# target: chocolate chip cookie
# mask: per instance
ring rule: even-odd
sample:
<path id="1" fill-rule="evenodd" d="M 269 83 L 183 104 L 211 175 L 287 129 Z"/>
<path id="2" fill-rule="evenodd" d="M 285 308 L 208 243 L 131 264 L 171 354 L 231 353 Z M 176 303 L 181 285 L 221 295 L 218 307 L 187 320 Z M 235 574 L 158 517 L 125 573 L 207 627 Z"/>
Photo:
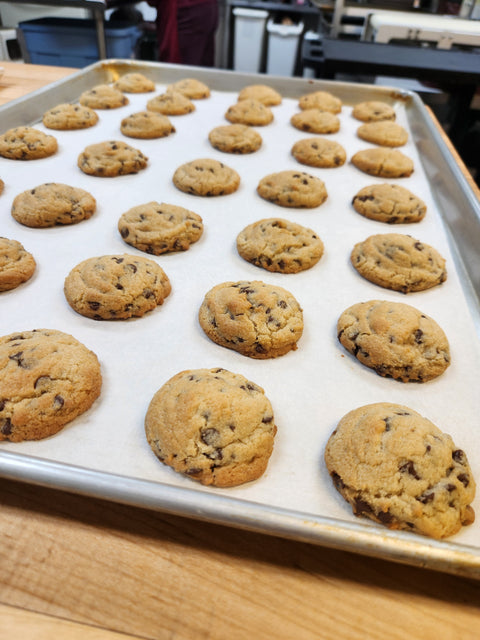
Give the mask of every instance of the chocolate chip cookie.
<path id="1" fill-rule="evenodd" d="M 42 159 L 54 155 L 58 149 L 57 139 L 53 136 L 45 133 L 35 128 L 27 126 L 21 126 L 10 129 L 0 136 L 0 156 L 8 159 L 19 160 L 31 160 Z"/>
<path id="2" fill-rule="evenodd" d="M 396 120 L 396 113 L 392 106 L 387 103 L 380 101 L 365 101 L 355 105 L 352 111 L 352 116 L 357 119 L 364 122 L 370 122 L 388 120 Z"/>
<path id="3" fill-rule="evenodd" d="M 120 320 L 141 316 L 162 304 L 171 291 L 170 281 L 161 267 L 154 261 L 143 257 L 123 254 L 121 255 L 106 255 L 87 259 L 73 268 L 65 279 L 64 292 L 69 305 L 79 314 L 95 320 Z"/>
<path id="4" fill-rule="evenodd" d="M 298 302 L 290 292 L 282 288 L 259 281 L 223 282 L 212 288 L 206 295 L 199 311 L 199 322 L 208 337 L 215 343 L 238 352 L 246 356 L 257 359 L 275 358 L 297 349 L 297 343 L 303 332 L 303 312 Z"/>
<path id="5" fill-rule="evenodd" d="M 363 364 L 372 369 L 380 376 L 389 377 L 405 382 L 425 382 L 441 375 L 450 364 L 450 353 L 449 344 L 445 334 L 436 321 L 412 306 L 401 303 L 377 300 L 371 300 L 366 302 L 358 303 L 345 310 L 338 319 L 337 332 L 340 343 Z"/>
<path id="6" fill-rule="evenodd" d="M 130 93 L 147 93 L 155 90 L 155 83 L 143 74 L 138 72 L 131 72 L 120 76 L 113 86 L 121 92 Z"/>
<path id="7" fill-rule="evenodd" d="M 388 183 L 369 185 L 359 190 L 357 194 L 353 197 L 352 204 L 355 210 L 360 214 L 370 219 L 391 224 L 415 223 L 420 221 L 424 218 L 427 208 L 424 202 L 417 196 L 402 186 Z"/>
<path id="8" fill-rule="evenodd" d="M 199 215 L 180 206 L 152 201 L 132 208 L 121 216 L 118 223 L 118 228 L 121 236 L 126 243 L 144 252 L 155 255 L 178 251 L 185 251 L 200 238 L 203 232 L 203 221 Z"/>
<path id="9" fill-rule="evenodd" d="M 192 101 L 181 93 L 177 91 L 168 91 L 168 92 L 158 95 L 151 99 L 147 103 L 147 110 L 163 114 L 168 116 L 185 115 L 193 112 L 196 108 Z"/>
<path id="10" fill-rule="evenodd" d="M 340 99 L 329 92 L 325 91 L 314 91 L 300 97 L 298 104 L 301 110 L 312 109 L 317 109 L 321 111 L 327 111 L 333 113 L 333 114 L 340 113 L 342 109 L 342 102 Z"/>
<path id="11" fill-rule="evenodd" d="M 265 126 L 271 123 L 274 118 L 273 113 L 270 108 L 258 100 L 250 99 L 244 99 L 229 107 L 225 114 L 225 118 L 230 122 L 234 124 L 242 124 L 250 126 Z"/>
<path id="12" fill-rule="evenodd" d="M 221 368 L 182 371 L 171 378 L 155 393 L 149 405 L 145 420 L 146 438 L 152 450 L 160 461 L 182 474 L 205 485 L 220 487 L 232 487 L 258 479 L 265 471 L 272 452 L 276 430 L 273 409 L 263 389 L 243 376 Z"/>
<path id="13" fill-rule="evenodd" d="M 342 418 L 328 440 L 325 450 L 325 462 L 335 487 L 351 506 L 356 516 L 364 516 L 393 530 L 406 530 L 439 539 L 448 537 L 458 532 L 461 528 L 474 522 L 475 514 L 471 504 L 475 496 L 476 484 L 465 451 L 456 447 L 451 436 L 443 432 L 429 420 L 407 406 L 385 402 L 368 405 L 352 410 Z"/>
<path id="14" fill-rule="evenodd" d="M 248 154 L 256 151 L 262 146 L 262 138 L 260 134 L 250 126 L 239 124 L 230 124 L 232 125 L 218 126 L 211 130 L 208 136 L 210 144 L 215 148 L 225 153 L 240 154 Z"/>
<path id="15" fill-rule="evenodd" d="M 143 139 L 154 139 L 166 137 L 175 132 L 175 128 L 167 116 L 149 111 L 141 111 L 129 115 L 121 121 L 120 129 L 123 135 L 134 138 Z"/>
<path id="16" fill-rule="evenodd" d="M 138 173 L 141 170 L 146 168 L 149 159 L 139 150 L 134 148 L 122 141 L 106 141 L 87 146 L 79 156 L 77 162 L 79 168 L 86 174 L 101 177 L 115 177 L 123 175 Z"/>
<path id="17" fill-rule="evenodd" d="M 94 213 L 96 209 L 96 200 L 90 193 L 80 188 L 58 183 L 46 183 L 23 192 L 15 197 L 12 205 L 11 214 L 16 221 L 26 226 L 34 228 L 45 228 L 54 226 L 75 224 L 81 221 L 89 219 Z"/>
<path id="18" fill-rule="evenodd" d="M 45 127 L 56 130 L 76 130 L 90 128 L 99 122 L 99 116 L 92 108 L 81 105 L 66 103 L 62 103 L 50 109 L 44 113 L 42 121 Z"/>
<path id="19" fill-rule="evenodd" d="M 173 183 L 179 190 L 193 195 L 206 197 L 226 195 L 230 194 L 236 191 L 240 184 L 240 176 L 235 170 L 216 160 L 207 158 L 192 161 L 181 165 L 175 172 L 173 176 Z"/>
<path id="20" fill-rule="evenodd" d="M 281 172 L 270 174 L 261 179 L 257 187 L 257 192 L 262 198 L 282 207 L 299 208 L 314 208 L 322 204 L 327 198 L 327 191 L 324 183 L 320 178 L 311 175 L 305 172 L 287 170 Z"/>
<path id="21" fill-rule="evenodd" d="M 0 237 L 0 292 L 14 289 L 31 278 L 36 268 L 36 263 L 32 254 L 25 250 L 22 244 L 15 240 Z"/>
<path id="22" fill-rule="evenodd" d="M 338 132 L 340 128 L 340 120 L 336 115 L 328 111 L 321 111 L 318 109 L 306 109 L 295 114 L 291 117 L 290 122 L 294 127 L 302 131 L 317 134 L 329 134 Z"/>
<path id="23" fill-rule="evenodd" d="M 270 86 L 263 84 L 252 84 L 254 85 L 249 85 L 240 90 L 237 101 L 249 99 L 253 99 L 258 101 L 267 106 L 276 106 L 281 104 L 282 100 L 281 94 Z"/>
<path id="24" fill-rule="evenodd" d="M 102 382 L 101 369 L 96 355 L 72 336 L 57 330 L 38 329 L 9 334 L 0 338 L 0 441 L 7 440 L 14 442 L 43 439 L 56 433 L 75 418 L 89 409 L 100 395 Z"/>
<path id="25" fill-rule="evenodd" d="M 354 246 L 351 255 L 351 262 L 354 267 L 363 277 L 377 285 L 404 293 L 415 291 L 422 291 L 440 284 L 446 280 L 447 276 L 445 265 L 445 260 L 436 249 L 408 235 L 396 234 L 380 234 L 371 236 Z"/>
<path id="26" fill-rule="evenodd" d="M 297 141 L 293 146 L 291 150 L 293 157 L 302 164 L 314 167 L 323 168 L 333 168 L 340 167 L 346 162 L 346 153 L 344 148 L 338 142 L 319 137 L 308 138 Z"/>
<path id="27" fill-rule="evenodd" d="M 398 150 L 389 148 L 379 147 L 375 147 L 359 151 L 352 156 L 351 161 L 354 166 L 363 172 L 373 176 L 385 178 L 400 178 L 409 177 L 414 171 L 413 160 Z"/>
<path id="28" fill-rule="evenodd" d="M 180 93 L 184 96 L 191 100 L 198 100 L 210 97 L 210 88 L 203 82 L 194 78 L 184 78 L 168 86 L 166 90 Z"/>
<path id="29" fill-rule="evenodd" d="M 122 107 L 129 104 L 129 99 L 119 90 L 112 85 L 104 84 L 100 84 L 82 93 L 79 99 L 81 105 L 95 109 L 114 109 Z"/>
<path id="30" fill-rule="evenodd" d="M 239 255 L 247 261 L 268 271 L 283 273 L 297 273 L 310 268 L 317 264 L 323 254 L 324 248 L 323 242 L 314 231 L 296 223 L 279 218 L 270 218 L 257 221 L 244 228 L 237 236 L 236 243 Z"/>
<path id="31" fill-rule="evenodd" d="M 362 139 L 373 144 L 390 147 L 397 147 L 405 145 L 408 140 L 408 133 L 405 128 L 395 122 L 386 120 L 388 121 L 370 122 L 360 125 L 357 130 L 357 136 Z"/>

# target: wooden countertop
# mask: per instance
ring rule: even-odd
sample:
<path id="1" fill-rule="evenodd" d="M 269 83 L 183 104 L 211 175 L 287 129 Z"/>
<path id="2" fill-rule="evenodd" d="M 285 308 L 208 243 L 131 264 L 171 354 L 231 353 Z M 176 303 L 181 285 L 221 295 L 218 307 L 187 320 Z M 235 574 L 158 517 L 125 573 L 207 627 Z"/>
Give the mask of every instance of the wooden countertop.
<path id="1" fill-rule="evenodd" d="M 375 639 L 467 640 L 480 637 L 480 582 L 283 539 L 256 534 L 6 480 L 0 480 L 0 637 L 11 640 L 113 640 L 117 639 L 244 640 Z M 70 69 L 0 62 L 5 70 L 0 80 L 0 104 L 75 71 Z"/>

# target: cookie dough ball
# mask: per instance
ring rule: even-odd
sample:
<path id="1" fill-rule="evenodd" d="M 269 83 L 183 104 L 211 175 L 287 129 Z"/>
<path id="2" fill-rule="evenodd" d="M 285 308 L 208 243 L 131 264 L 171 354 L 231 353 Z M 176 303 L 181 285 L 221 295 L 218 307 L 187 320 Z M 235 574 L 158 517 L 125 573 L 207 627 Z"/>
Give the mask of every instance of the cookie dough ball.
<path id="1" fill-rule="evenodd" d="M 173 377 L 156 392 L 148 408 L 145 420 L 145 430 L 148 443 L 160 461 L 201 484 L 219 487 L 232 487 L 258 479 L 265 471 L 273 449 L 276 429 L 272 407 L 262 388 L 244 377 L 221 368 L 182 371 Z"/>

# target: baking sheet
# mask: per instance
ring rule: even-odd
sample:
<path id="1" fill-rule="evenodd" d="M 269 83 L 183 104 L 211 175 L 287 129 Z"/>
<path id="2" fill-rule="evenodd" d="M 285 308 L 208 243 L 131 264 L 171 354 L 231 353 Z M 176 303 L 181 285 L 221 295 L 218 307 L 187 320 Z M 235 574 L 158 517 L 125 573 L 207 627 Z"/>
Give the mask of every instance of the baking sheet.
<path id="1" fill-rule="evenodd" d="M 470 196 L 445 152 L 425 129 L 423 107 L 415 94 L 362 85 L 245 75 L 149 63 L 110 62 L 97 64 L 1 110 L 2 131 L 17 124 L 32 124 L 58 138 L 59 150 L 54 157 L 26 163 L 0 159 L 0 174 L 6 185 L 0 200 L 1 235 L 19 240 L 38 262 L 34 278 L 15 290 L 1 294 L 0 334 L 43 327 L 69 332 L 99 356 L 104 382 L 101 396 L 90 409 L 55 436 L 38 442 L 0 443 L 0 475 L 313 542 L 480 578 L 479 521 L 441 543 L 404 532 L 391 532 L 378 525 L 352 516 L 351 509 L 334 488 L 323 464 L 323 447 L 339 419 L 354 407 L 381 401 L 404 403 L 429 418 L 467 452 L 477 483 L 480 476 L 480 448 L 475 427 L 480 410 L 480 397 L 474 388 L 480 372 L 476 287 L 459 259 L 441 202 L 456 190 L 434 186 L 435 171 L 442 171 L 441 184 L 453 181 L 467 207 Z M 143 420 L 154 392 L 179 370 L 222 367 L 241 374 L 263 387 L 273 406 L 278 430 L 273 454 L 265 475 L 253 483 L 230 489 L 206 488 L 160 464 L 144 438 Z M 344 100 L 340 131 L 330 137 L 344 146 L 349 160 L 357 150 L 371 146 L 354 135 L 360 123 L 351 117 L 351 105 L 363 99 L 387 99 L 397 110 L 397 120 L 411 132 L 410 141 L 401 150 L 415 161 L 415 174 L 397 182 L 420 196 L 429 207 L 425 219 L 417 224 L 388 226 L 359 216 L 351 206 L 351 199 L 361 187 L 386 180 L 369 177 L 348 164 L 336 169 L 317 169 L 298 164 L 289 152 L 295 140 L 309 136 L 290 126 L 290 116 L 298 110 L 297 97 L 318 88 L 330 90 Z M 172 292 L 163 305 L 140 319 L 96 322 L 73 312 L 63 296 L 63 281 L 72 267 L 85 258 L 106 254 L 127 253 L 145 255 L 123 242 L 117 230 L 118 217 L 132 206 L 153 200 L 184 206 L 203 216 L 204 234 L 187 252 L 154 257 L 171 279 Z M 451 345 L 452 363 L 444 375 L 425 384 L 405 384 L 378 376 L 343 350 L 336 337 L 336 318 L 350 305 L 370 298 L 409 303 L 433 317 L 443 328 Z M 196 314 L 206 292 L 217 283 L 229 280 L 262 280 L 291 290 L 303 308 L 305 329 L 297 350 L 274 360 L 253 360 L 210 342 L 199 326 Z M 352 245 L 373 233 L 404 232 L 436 247 L 447 260 L 448 280 L 438 288 L 406 295 L 381 288 L 361 278 L 348 262 Z M 236 254 L 235 237 L 244 226 L 259 219 L 277 215 L 314 229 L 324 241 L 325 254 L 314 268 L 298 274 L 272 274 L 245 262 Z M 55 132 L 38 123 L 44 111 L 64 100 L 74 101 L 83 89 L 130 70 L 141 70 L 157 82 L 155 94 L 128 94 L 130 105 L 112 111 L 99 111 L 100 124 L 88 130 Z M 264 143 L 257 153 L 242 156 L 221 153 L 211 147 L 206 136 L 214 126 L 225 124 L 224 111 L 235 102 L 239 88 L 254 82 L 266 82 L 282 91 L 283 104 L 274 108 L 274 123 L 258 128 Z M 73 226 L 34 230 L 20 225 L 9 215 L 13 198 L 22 191 L 53 180 L 87 189 L 97 200 L 97 213 L 89 220 Z M 212 98 L 195 102 L 196 112 L 171 118 L 177 133 L 164 139 L 140 140 L 123 137 L 118 128 L 122 117 L 141 109 L 171 81 L 195 76 L 211 86 Z M 261 176 L 286 169 L 304 170 L 325 180 L 329 199 L 315 210 L 286 209 L 260 199 L 255 190 Z M 177 191 L 171 179 L 179 164 L 202 157 L 216 158 L 237 170 L 242 182 L 237 193 L 217 198 L 200 198 Z M 113 139 L 124 140 L 149 156 L 149 167 L 138 174 L 107 179 L 84 175 L 75 164 L 79 153 L 90 143 Z M 480 510 L 479 497 L 472 506 Z"/>

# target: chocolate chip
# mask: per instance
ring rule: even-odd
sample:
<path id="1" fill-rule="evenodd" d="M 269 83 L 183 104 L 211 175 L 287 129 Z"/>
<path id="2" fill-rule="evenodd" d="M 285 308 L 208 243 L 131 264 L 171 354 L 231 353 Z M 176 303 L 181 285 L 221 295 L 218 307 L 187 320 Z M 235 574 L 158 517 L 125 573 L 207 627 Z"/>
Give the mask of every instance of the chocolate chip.
<path id="1" fill-rule="evenodd" d="M 59 395 L 56 395 L 54 399 L 54 407 L 55 409 L 59 409 L 63 407 L 64 403 L 65 402 L 63 397 Z"/>
<path id="2" fill-rule="evenodd" d="M 98 310 L 100 307 L 101 306 L 99 302 L 93 301 L 89 301 L 88 304 L 91 310 Z"/>
<path id="3" fill-rule="evenodd" d="M 0 411 L 3 411 L 5 407 L 5 401 L 3 400 L 1 401 L 0 402 Z"/>
<path id="4" fill-rule="evenodd" d="M 10 360 L 16 361 L 18 366 L 22 368 L 28 368 L 25 362 L 22 357 L 23 355 L 23 351 L 21 351 L 9 357 Z"/>
<path id="5" fill-rule="evenodd" d="M 3 423 L 0 429 L 1 433 L 4 435 L 10 435 L 12 432 L 12 425 L 11 420 L 10 418 L 6 418 Z"/>
<path id="6" fill-rule="evenodd" d="M 200 436 L 202 442 L 209 446 L 213 446 L 217 445 L 219 440 L 220 434 L 218 430 L 214 428 L 208 428 L 202 430 Z"/>
<path id="7" fill-rule="evenodd" d="M 353 506 L 354 514 L 356 515 L 369 514 L 373 514 L 374 512 L 370 504 L 366 501 L 359 498 L 356 498 Z"/>
<path id="8" fill-rule="evenodd" d="M 335 472 L 332 472 L 331 475 L 332 480 L 336 489 L 339 490 L 339 491 L 345 487 L 345 485 L 340 475 Z"/>
<path id="9" fill-rule="evenodd" d="M 418 474 L 415 468 L 413 461 L 408 461 L 402 465 L 399 466 L 399 471 L 403 473 L 407 473 L 412 476 L 417 480 L 420 480 L 421 478 Z"/>
<path id="10" fill-rule="evenodd" d="M 458 480 L 466 487 L 469 485 L 470 480 L 468 474 L 464 473 L 457 475 Z"/>
<path id="11" fill-rule="evenodd" d="M 457 462 L 461 464 L 465 464 L 466 462 L 466 457 L 464 451 L 460 449 L 458 449 L 452 452 L 452 459 Z"/>
<path id="12" fill-rule="evenodd" d="M 433 501 L 435 495 L 433 491 L 429 493 L 425 493 L 420 496 L 415 499 L 423 504 L 426 504 Z"/>
<path id="13" fill-rule="evenodd" d="M 415 335 L 415 341 L 417 344 L 421 344 L 423 342 L 422 338 L 423 334 L 423 332 L 421 329 L 417 329 L 415 332 L 414 337 Z"/>

